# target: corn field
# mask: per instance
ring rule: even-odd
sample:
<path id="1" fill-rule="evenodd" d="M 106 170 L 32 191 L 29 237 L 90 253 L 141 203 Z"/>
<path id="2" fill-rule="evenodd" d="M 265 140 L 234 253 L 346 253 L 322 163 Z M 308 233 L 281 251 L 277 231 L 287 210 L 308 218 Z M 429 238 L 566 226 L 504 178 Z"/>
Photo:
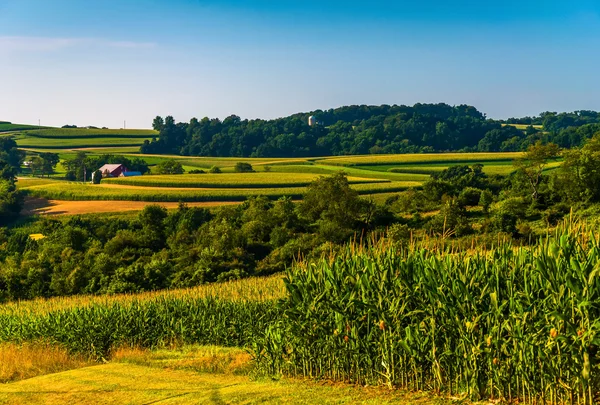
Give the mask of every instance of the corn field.
<path id="1" fill-rule="evenodd" d="M 600 403 L 599 353 L 600 337 L 600 238 L 581 226 L 569 225 L 543 241 L 536 248 L 519 248 L 505 244 L 486 252 L 450 252 L 415 248 L 403 250 L 382 243 L 374 247 L 361 249 L 350 247 L 340 255 L 313 263 L 299 263 L 287 272 L 285 280 L 289 295 L 280 305 L 281 317 L 267 328 L 263 338 L 252 342 L 258 366 L 268 372 L 338 380 L 364 384 L 381 384 L 411 390 L 429 390 L 478 399 L 497 399 L 542 404 L 576 403 L 585 404 Z"/>
<path id="2" fill-rule="evenodd" d="M 20 343 L 31 342 L 41 342 L 63 346 L 72 353 L 81 354 L 97 360 L 108 359 L 115 349 L 123 347 L 156 348 L 176 344 L 201 344 L 225 346 L 248 347 L 277 317 L 276 298 L 283 296 L 282 282 L 278 276 L 261 279 L 249 279 L 182 290 L 146 293 L 131 295 L 74 297 L 13 303 L 0 306 L 0 342 Z"/>

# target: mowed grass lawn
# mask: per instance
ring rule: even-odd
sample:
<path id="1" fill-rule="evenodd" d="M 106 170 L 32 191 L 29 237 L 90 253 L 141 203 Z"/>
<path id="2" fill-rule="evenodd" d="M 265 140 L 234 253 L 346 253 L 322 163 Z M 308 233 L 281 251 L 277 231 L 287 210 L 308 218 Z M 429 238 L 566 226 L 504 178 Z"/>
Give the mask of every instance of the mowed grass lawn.
<path id="1" fill-rule="evenodd" d="M 249 355 L 241 349 L 229 349 L 214 347 L 193 347 L 178 351 L 162 350 L 150 353 L 127 350 L 117 354 L 116 359 L 106 364 L 89 366 L 35 377 L 11 383 L 0 385 L 0 405 L 41 404 L 144 404 L 157 403 L 180 404 L 358 404 L 410 404 L 433 405 L 449 404 L 450 401 L 425 394 L 410 394 L 378 388 L 368 388 L 339 384 L 318 383 L 313 381 L 289 379 L 273 380 L 265 378 L 251 378 L 247 376 Z"/>

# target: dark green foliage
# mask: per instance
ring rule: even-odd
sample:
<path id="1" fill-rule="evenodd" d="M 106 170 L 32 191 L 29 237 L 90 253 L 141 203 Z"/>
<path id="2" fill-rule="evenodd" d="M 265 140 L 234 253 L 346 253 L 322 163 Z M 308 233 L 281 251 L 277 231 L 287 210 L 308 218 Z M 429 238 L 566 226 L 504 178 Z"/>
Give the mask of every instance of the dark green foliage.
<path id="1" fill-rule="evenodd" d="M 20 169 L 21 164 L 25 156 L 24 151 L 18 150 L 15 141 L 10 137 L 0 137 L 0 226 L 6 225 L 17 218 L 22 208 L 24 200 L 24 195 L 15 188 L 16 176 Z"/>
<path id="2" fill-rule="evenodd" d="M 254 172 L 254 170 L 251 164 L 242 162 L 238 162 L 234 167 L 234 171 L 239 173 L 243 173 Z"/>
<path id="3" fill-rule="evenodd" d="M 62 219 L 43 219 L 23 228 L 17 228 L 0 235 L 7 241 L 0 257 L 0 299 L 10 300 L 87 293 L 139 292 L 165 288 L 187 287 L 201 284 L 281 271 L 300 255 L 316 254 L 332 247 L 331 242 L 344 243 L 355 235 L 387 227 L 394 219 L 387 210 L 361 198 L 350 188 L 345 175 L 337 174 L 315 182 L 307 196 L 307 202 L 322 201 L 305 205 L 296 204 L 289 198 L 272 201 L 265 197 L 252 198 L 240 205 L 223 207 L 212 213 L 202 208 L 190 208 L 181 203 L 178 209 L 171 212 L 157 205 L 148 205 L 132 220 L 107 221 L 99 218 L 74 217 Z M 31 240 L 27 235 L 41 233 L 45 238 L 38 241 Z"/>
<path id="4" fill-rule="evenodd" d="M 173 160 L 167 160 L 161 162 L 153 169 L 153 173 L 160 174 L 183 174 L 184 170 L 181 163 L 177 161 Z"/>

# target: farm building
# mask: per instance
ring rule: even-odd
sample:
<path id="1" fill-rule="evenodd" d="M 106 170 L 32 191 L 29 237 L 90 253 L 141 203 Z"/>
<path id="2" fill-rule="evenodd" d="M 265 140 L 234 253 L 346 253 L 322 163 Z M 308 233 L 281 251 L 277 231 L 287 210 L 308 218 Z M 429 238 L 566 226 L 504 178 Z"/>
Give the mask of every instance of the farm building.
<path id="1" fill-rule="evenodd" d="M 142 174 L 142 173 L 138 171 L 124 171 L 118 176 L 120 177 L 124 177 L 141 176 Z"/>
<path id="2" fill-rule="evenodd" d="M 102 174 L 102 177 L 106 178 L 107 177 L 123 177 L 140 176 L 141 172 L 134 171 L 130 171 L 122 164 L 106 164 L 98 169 Z"/>
<path id="3" fill-rule="evenodd" d="M 127 170 L 122 164 L 105 164 L 101 168 L 97 169 L 102 173 L 102 177 L 116 177 L 120 176 L 123 172 Z"/>

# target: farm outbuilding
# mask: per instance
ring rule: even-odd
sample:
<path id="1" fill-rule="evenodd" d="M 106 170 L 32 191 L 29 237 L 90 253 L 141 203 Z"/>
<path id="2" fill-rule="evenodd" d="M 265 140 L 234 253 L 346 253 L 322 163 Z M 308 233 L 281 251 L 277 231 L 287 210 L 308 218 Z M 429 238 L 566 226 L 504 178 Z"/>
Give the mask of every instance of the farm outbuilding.
<path id="1" fill-rule="evenodd" d="M 137 171 L 124 171 L 118 176 L 121 177 L 126 177 L 141 176 L 142 174 L 141 172 Z"/>

